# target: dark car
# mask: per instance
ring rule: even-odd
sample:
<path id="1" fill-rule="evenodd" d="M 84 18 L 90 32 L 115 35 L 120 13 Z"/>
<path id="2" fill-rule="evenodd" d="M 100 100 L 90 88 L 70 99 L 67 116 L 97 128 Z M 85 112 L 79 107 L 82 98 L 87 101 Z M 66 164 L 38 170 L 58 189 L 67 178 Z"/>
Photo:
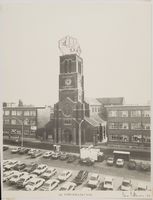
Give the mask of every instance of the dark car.
<path id="1" fill-rule="evenodd" d="M 9 149 L 9 147 L 5 145 L 3 147 L 3 151 L 7 151 L 5 150 Z"/>
<path id="2" fill-rule="evenodd" d="M 114 162 L 114 158 L 112 157 L 108 157 L 106 161 L 107 165 L 109 166 L 113 166 Z"/>
<path id="3" fill-rule="evenodd" d="M 26 166 L 26 164 L 24 163 L 19 163 L 15 166 L 14 167 L 13 169 L 16 170 L 20 171 L 21 170 L 25 168 Z"/>
<path id="4" fill-rule="evenodd" d="M 130 160 L 127 165 L 128 169 L 133 170 L 137 169 L 136 168 L 136 162 L 134 160 Z"/>
<path id="5" fill-rule="evenodd" d="M 35 151 L 35 152 L 31 154 L 31 158 L 35 158 L 41 156 L 42 154 L 43 153 L 39 150 Z"/>
<path id="6" fill-rule="evenodd" d="M 84 170 L 80 170 L 75 178 L 74 178 L 73 182 L 77 184 L 78 185 L 80 185 L 87 179 L 88 175 L 88 171 Z"/>
<path id="7" fill-rule="evenodd" d="M 94 161 L 89 158 L 84 158 L 86 159 L 81 159 L 80 158 L 79 163 L 83 165 L 92 166 L 94 163 Z"/>
<path id="8" fill-rule="evenodd" d="M 75 161 L 77 158 L 76 156 L 72 155 L 70 155 L 67 160 L 67 163 L 71 163 Z"/>
<path id="9" fill-rule="evenodd" d="M 151 167 L 149 163 L 145 163 L 141 162 L 139 168 L 141 171 L 150 171 L 151 169 Z"/>
<path id="10" fill-rule="evenodd" d="M 33 162 L 31 163 L 27 166 L 25 167 L 23 171 L 30 173 L 36 169 L 38 165 L 37 163 Z"/>
<path id="11" fill-rule="evenodd" d="M 69 156 L 65 153 L 61 153 L 60 157 L 58 158 L 61 160 L 66 160 L 68 157 Z"/>
<path id="12" fill-rule="evenodd" d="M 21 148 L 21 150 L 17 153 L 21 154 L 25 154 L 29 152 L 28 151 L 31 149 L 27 148 Z"/>

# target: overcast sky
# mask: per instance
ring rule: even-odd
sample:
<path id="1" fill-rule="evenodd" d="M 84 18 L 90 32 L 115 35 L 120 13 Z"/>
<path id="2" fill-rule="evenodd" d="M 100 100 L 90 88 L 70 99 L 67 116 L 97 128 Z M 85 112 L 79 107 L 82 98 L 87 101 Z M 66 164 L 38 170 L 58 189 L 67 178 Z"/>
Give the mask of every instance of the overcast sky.
<path id="1" fill-rule="evenodd" d="M 52 105 L 58 101 L 58 88 L 59 60 L 60 52 L 58 48 L 58 40 L 67 35 L 77 38 L 82 50 L 81 58 L 83 58 L 84 66 L 85 97 L 124 97 L 127 104 L 143 104 L 148 102 L 151 97 L 151 8 L 149 3 L 124 3 L 120 4 L 106 3 L 99 3 L 57 4 L 53 4 L 31 4 L 6 5 L 0 7 L 0 23 L 1 31 L 0 44 L 2 68 L 3 97 L 3 101 L 12 102 L 17 102 L 20 97 L 25 104 L 44 105 Z"/>

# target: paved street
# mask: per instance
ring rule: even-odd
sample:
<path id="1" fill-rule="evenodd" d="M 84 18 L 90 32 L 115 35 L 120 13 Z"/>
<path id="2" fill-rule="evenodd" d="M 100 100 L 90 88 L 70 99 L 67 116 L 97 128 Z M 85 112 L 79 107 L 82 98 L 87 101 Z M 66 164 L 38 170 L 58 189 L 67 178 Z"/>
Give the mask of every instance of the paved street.
<path id="1" fill-rule="evenodd" d="M 118 168 L 114 166 L 110 167 L 107 166 L 105 161 L 99 163 L 95 163 L 95 165 L 90 167 L 86 166 L 82 166 L 78 163 L 77 159 L 74 163 L 70 163 L 70 164 L 65 161 L 46 159 L 41 156 L 33 159 L 31 158 L 27 155 L 12 154 L 9 148 L 6 152 L 5 150 L 3 154 L 3 159 L 11 159 L 18 160 L 22 161 L 27 164 L 33 161 L 40 163 L 46 164 L 50 167 L 55 167 L 57 170 L 57 175 L 54 176 L 55 179 L 61 171 L 65 169 L 69 169 L 73 172 L 72 176 L 68 179 L 68 181 L 72 181 L 78 172 L 78 171 L 82 169 L 87 170 L 90 172 L 88 176 L 88 179 L 80 186 L 75 189 L 78 190 L 84 186 L 86 186 L 86 184 L 92 172 L 94 172 L 100 174 L 100 178 L 102 182 L 105 176 L 110 176 L 114 178 L 114 189 L 117 190 L 121 184 L 123 178 L 126 178 L 131 179 L 134 190 L 136 187 L 138 182 L 140 182 L 144 183 L 149 186 L 150 184 L 150 173 L 148 172 L 142 172 L 135 170 L 128 170 L 126 167 L 122 168 Z M 2 185 L 4 186 L 4 190 L 16 190 L 18 189 L 14 186 L 9 186 L 6 182 Z M 55 189 L 57 190 L 61 187 L 62 183 Z M 43 150 L 44 153 L 47 150 Z"/>

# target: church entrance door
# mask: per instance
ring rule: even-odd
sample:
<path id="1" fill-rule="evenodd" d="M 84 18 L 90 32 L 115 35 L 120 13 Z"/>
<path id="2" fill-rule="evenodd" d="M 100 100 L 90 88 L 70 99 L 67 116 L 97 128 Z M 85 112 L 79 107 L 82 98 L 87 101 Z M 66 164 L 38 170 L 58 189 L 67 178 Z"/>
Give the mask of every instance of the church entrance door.
<path id="1" fill-rule="evenodd" d="M 72 143 L 72 133 L 70 129 L 66 129 L 65 131 L 64 129 L 64 132 L 62 140 L 63 142 L 68 144 L 71 143 Z"/>

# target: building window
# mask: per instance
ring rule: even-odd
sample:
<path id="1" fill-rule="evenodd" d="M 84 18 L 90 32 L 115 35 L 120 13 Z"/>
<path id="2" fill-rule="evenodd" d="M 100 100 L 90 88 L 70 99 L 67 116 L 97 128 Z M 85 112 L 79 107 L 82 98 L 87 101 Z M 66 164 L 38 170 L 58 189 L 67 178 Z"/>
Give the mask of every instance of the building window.
<path id="1" fill-rule="evenodd" d="M 68 72 L 67 68 L 68 62 L 69 61 L 65 60 L 64 65 L 64 72 L 67 73 Z"/>
<path id="2" fill-rule="evenodd" d="M 30 115 L 29 111 L 24 111 L 24 116 L 29 116 Z"/>
<path id="3" fill-rule="evenodd" d="M 35 126 L 36 124 L 35 120 L 30 120 L 30 125 Z"/>
<path id="4" fill-rule="evenodd" d="M 131 111 L 131 117 L 141 117 L 141 111 L 139 110 L 134 110 L 136 111 Z"/>
<path id="5" fill-rule="evenodd" d="M 9 110 L 5 110 L 4 113 L 5 117 L 6 116 L 10 115 L 10 111 Z"/>
<path id="6" fill-rule="evenodd" d="M 108 116 L 111 117 L 117 117 L 117 111 L 109 111 Z"/>
<path id="7" fill-rule="evenodd" d="M 128 128 L 128 123 L 119 123 L 119 129 L 128 129 L 129 127 Z"/>
<path id="8" fill-rule="evenodd" d="M 68 72 L 71 73 L 72 71 L 72 62 L 73 61 L 69 60 L 68 67 Z"/>
<path id="9" fill-rule="evenodd" d="M 4 124 L 9 124 L 10 123 L 9 119 L 4 119 Z"/>
<path id="10" fill-rule="evenodd" d="M 64 125 L 71 125 L 71 119 L 65 119 L 64 121 Z"/>
<path id="11" fill-rule="evenodd" d="M 28 119 L 24 119 L 24 125 L 29 125 L 29 120 Z"/>
<path id="12" fill-rule="evenodd" d="M 128 117 L 128 111 L 118 111 L 118 116 L 121 117 Z"/>
<path id="13" fill-rule="evenodd" d="M 12 110 L 12 116 L 16 116 L 16 110 Z"/>
<path id="14" fill-rule="evenodd" d="M 110 135 L 109 137 L 109 141 L 115 141 L 124 142 L 128 142 L 129 141 L 129 137 L 126 135 Z"/>
<path id="15" fill-rule="evenodd" d="M 94 112 L 94 107 L 92 107 L 92 112 Z"/>
<path id="16" fill-rule="evenodd" d="M 17 116 L 21 116 L 22 115 L 22 111 L 17 111 Z"/>
<path id="17" fill-rule="evenodd" d="M 142 129 L 149 130 L 150 130 L 150 124 L 148 123 L 143 123 L 142 127 L 144 128 Z"/>
<path id="18" fill-rule="evenodd" d="M 30 111 L 30 116 L 36 116 L 36 111 L 34 110 L 32 111 Z"/>
<path id="19" fill-rule="evenodd" d="M 151 110 L 146 110 L 142 111 L 142 116 L 145 117 L 150 117 L 151 112 L 149 111 Z"/>
<path id="20" fill-rule="evenodd" d="M 109 129 L 118 129 L 118 123 L 109 123 Z"/>
<path id="21" fill-rule="evenodd" d="M 142 129 L 142 127 L 141 123 L 131 123 L 131 129 L 134 130 L 138 130 Z"/>
<path id="22" fill-rule="evenodd" d="M 12 125 L 16 125 L 17 123 L 16 124 L 16 119 L 11 119 L 11 123 Z"/>
<path id="23" fill-rule="evenodd" d="M 81 75 L 81 62 L 79 60 L 78 65 L 78 71 Z"/>

